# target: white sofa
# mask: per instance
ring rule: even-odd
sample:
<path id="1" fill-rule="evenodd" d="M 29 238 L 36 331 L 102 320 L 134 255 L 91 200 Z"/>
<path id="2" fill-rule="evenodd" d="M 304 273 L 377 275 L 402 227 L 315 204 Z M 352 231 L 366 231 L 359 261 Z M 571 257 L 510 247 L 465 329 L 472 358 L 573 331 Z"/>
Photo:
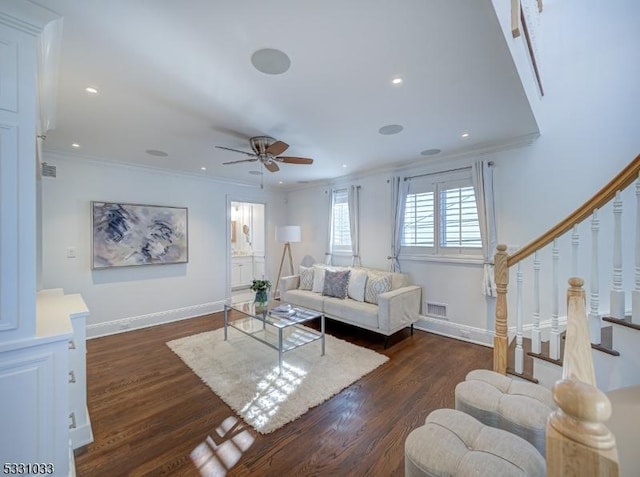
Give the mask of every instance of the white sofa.
<path id="1" fill-rule="evenodd" d="M 367 329 L 381 334 L 387 337 L 400 330 L 409 326 L 413 329 L 413 323 L 417 321 L 419 317 L 421 298 L 421 287 L 410 284 L 410 280 L 408 274 L 387 272 L 359 267 L 351 270 L 367 271 L 368 279 L 374 275 L 389 274 L 391 278 L 391 290 L 377 294 L 377 304 L 359 300 L 349 296 L 343 299 L 325 295 L 321 292 L 300 288 L 301 281 L 299 274 L 282 278 L 279 285 L 281 290 L 280 299 L 284 302 L 318 311 L 324 313 L 325 317 Z M 347 268 L 319 266 L 331 270 L 347 270 Z"/>

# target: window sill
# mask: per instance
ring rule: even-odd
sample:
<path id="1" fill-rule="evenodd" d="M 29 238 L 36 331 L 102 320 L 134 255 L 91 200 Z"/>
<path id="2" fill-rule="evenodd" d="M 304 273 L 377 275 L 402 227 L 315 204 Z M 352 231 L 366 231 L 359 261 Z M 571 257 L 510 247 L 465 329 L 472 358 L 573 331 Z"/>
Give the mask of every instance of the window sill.
<path id="1" fill-rule="evenodd" d="M 463 255 L 455 256 L 422 255 L 401 254 L 398 259 L 402 261 L 431 262 L 447 263 L 466 264 L 482 266 L 484 263 L 484 258 L 480 256 Z"/>

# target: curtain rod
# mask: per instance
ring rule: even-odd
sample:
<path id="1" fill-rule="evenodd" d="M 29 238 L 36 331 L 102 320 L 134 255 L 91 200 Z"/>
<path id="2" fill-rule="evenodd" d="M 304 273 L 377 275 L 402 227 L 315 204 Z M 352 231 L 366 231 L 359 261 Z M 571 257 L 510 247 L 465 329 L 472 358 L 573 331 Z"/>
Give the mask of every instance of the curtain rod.
<path id="1" fill-rule="evenodd" d="M 404 181 L 410 180 L 416 178 L 442 174 L 447 173 L 454 172 L 471 169 L 473 167 L 471 166 L 464 166 L 466 167 L 462 167 L 446 170 L 429 173 L 426 173 L 417 175 L 404 177 Z M 493 166 L 495 164 L 491 161 L 487 163 L 489 166 Z"/>

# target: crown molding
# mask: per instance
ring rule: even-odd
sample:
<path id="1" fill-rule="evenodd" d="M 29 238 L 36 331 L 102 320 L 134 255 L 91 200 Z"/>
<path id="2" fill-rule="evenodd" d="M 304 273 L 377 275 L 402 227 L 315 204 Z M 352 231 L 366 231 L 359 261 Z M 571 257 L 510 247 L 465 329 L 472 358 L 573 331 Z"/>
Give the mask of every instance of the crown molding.
<path id="1" fill-rule="evenodd" d="M 27 0 L 11 0 L 7 2 L 2 2 L 0 9 L 0 23 L 31 35 L 36 36 L 40 34 L 48 23 L 52 21 L 60 18 L 60 15 L 48 9 L 33 3 Z"/>

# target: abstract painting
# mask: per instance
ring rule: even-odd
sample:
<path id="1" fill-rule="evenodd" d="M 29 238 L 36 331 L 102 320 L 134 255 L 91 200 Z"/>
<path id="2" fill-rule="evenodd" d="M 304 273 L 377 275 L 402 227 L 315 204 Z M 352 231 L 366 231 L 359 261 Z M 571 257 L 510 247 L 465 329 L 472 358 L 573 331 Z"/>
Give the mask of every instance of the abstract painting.
<path id="1" fill-rule="evenodd" d="M 105 202 L 92 202 L 92 269 L 154 264 L 171 264 L 188 262 L 188 221 L 187 208 Z"/>

